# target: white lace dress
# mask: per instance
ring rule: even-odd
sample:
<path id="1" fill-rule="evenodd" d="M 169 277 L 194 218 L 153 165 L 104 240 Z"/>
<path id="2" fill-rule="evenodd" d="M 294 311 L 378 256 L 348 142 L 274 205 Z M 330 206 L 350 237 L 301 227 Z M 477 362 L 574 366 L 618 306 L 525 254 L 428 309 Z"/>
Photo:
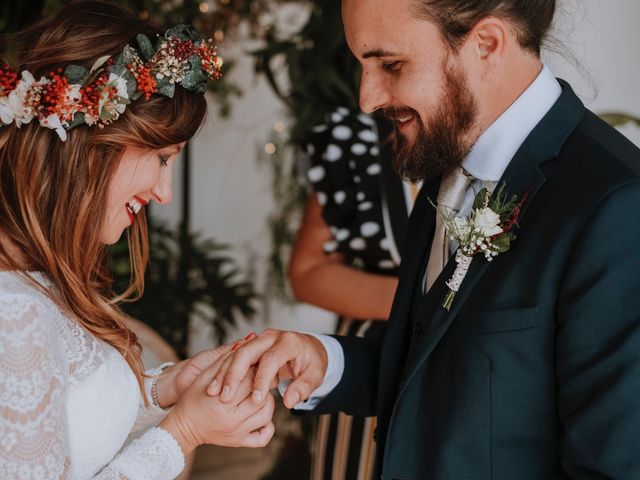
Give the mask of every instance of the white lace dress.
<path id="1" fill-rule="evenodd" d="M 158 408 L 144 408 L 140 391 L 133 372 L 124 359 L 113 347 L 99 340 L 63 314 L 49 298 L 15 272 L 0 272 L 0 479 L 7 480 L 47 479 L 160 480 L 175 478 L 184 467 L 184 458 L 180 447 L 171 435 L 156 425 L 166 412 Z M 51 285 L 43 275 L 31 273 L 32 277 L 45 286 Z"/>

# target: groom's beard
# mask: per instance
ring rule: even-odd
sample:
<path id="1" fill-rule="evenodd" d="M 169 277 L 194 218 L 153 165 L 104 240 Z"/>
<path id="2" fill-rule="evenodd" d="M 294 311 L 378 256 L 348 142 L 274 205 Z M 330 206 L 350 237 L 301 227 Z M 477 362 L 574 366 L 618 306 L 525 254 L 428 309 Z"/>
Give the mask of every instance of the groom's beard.
<path id="1" fill-rule="evenodd" d="M 412 183 L 433 178 L 456 166 L 460 165 L 471 149 L 472 143 L 464 137 L 475 125 L 477 113 L 477 104 L 468 86 L 463 73 L 444 66 L 445 90 L 440 104 L 425 127 L 417 112 L 408 108 L 393 108 L 384 110 L 387 118 L 397 118 L 409 115 L 413 115 L 417 122 L 419 130 L 415 142 L 411 145 L 405 136 L 396 130 L 396 156 L 394 160 L 394 168 L 401 178 Z"/>

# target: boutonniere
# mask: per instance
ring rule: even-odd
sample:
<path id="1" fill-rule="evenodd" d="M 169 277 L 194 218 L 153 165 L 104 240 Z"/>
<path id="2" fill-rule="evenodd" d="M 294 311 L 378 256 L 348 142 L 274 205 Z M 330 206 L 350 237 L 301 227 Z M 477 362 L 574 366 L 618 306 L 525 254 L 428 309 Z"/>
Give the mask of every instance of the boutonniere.
<path id="1" fill-rule="evenodd" d="M 441 206 L 435 206 L 442 218 L 447 233 L 449 237 L 459 243 L 459 247 L 456 252 L 455 259 L 457 266 L 452 276 L 446 283 L 449 290 L 444 299 L 442 305 L 446 310 L 450 310 L 454 299 L 467 273 L 472 260 L 475 255 L 482 254 L 488 262 L 500 254 L 508 251 L 516 237 L 513 232 L 518 220 L 522 206 L 528 197 L 528 191 L 519 201 L 516 195 L 508 197 L 504 190 L 504 183 L 493 196 L 489 190 L 485 188 L 479 191 L 475 198 L 470 216 L 455 216 L 454 211 Z"/>

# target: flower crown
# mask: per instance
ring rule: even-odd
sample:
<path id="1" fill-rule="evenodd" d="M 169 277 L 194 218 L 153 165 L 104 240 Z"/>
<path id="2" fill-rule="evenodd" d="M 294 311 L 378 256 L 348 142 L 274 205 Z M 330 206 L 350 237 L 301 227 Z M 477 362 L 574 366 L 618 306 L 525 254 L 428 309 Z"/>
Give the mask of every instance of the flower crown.
<path id="1" fill-rule="evenodd" d="M 117 119 L 125 110 L 128 104 L 143 96 L 148 101 L 154 93 L 173 98 L 176 84 L 187 90 L 202 94 L 207 90 L 207 80 L 220 79 L 222 62 L 211 39 L 203 40 L 191 25 L 180 25 L 170 29 L 162 36 L 158 36 L 155 49 L 147 36 L 139 33 L 136 38 L 139 49 L 127 45 L 117 57 L 105 56 L 98 59 L 90 69 L 77 65 L 68 65 L 64 70 L 60 68 L 37 80 L 26 70 L 22 71 L 20 78 L 16 69 L 0 64 L 0 127 L 14 123 L 19 128 L 37 118 L 41 126 L 54 130 L 63 142 L 67 139 L 67 131 L 81 124 L 96 125 L 101 128 Z"/>

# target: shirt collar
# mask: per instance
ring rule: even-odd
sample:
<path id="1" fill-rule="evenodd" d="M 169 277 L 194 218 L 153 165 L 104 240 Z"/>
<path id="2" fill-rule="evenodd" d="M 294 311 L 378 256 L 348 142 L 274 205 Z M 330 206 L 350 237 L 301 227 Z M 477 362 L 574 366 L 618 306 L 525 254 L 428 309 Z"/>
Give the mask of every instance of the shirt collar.
<path id="1" fill-rule="evenodd" d="M 497 182 L 501 177 L 516 152 L 530 133 L 551 108 L 562 93 L 562 88 L 548 67 L 543 66 L 542 70 L 533 82 L 500 117 L 493 122 L 480 136 L 463 162 L 464 169 L 479 180 Z"/>

